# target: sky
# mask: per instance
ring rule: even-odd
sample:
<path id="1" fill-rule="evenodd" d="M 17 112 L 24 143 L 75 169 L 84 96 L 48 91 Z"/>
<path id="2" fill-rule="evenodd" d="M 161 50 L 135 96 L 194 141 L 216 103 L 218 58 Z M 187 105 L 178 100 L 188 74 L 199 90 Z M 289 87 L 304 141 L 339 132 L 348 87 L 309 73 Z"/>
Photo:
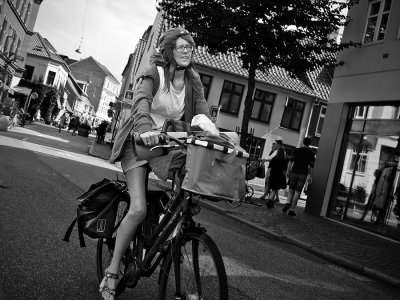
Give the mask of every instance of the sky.
<path id="1" fill-rule="evenodd" d="M 121 82 L 121 74 L 129 58 L 129 54 L 134 52 L 136 45 L 148 26 L 152 25 L 157 14 L 156 5 L 156 0 L 44 0 L 40 7 L 34 30 L 50 42 L 59 54 L 66 55 L 70 58 L 78 60 L 91 56 L 103 65 Z M 82 44 L 80 48 L 81 54 L 75 52 L 79 47 L 83 36 Z"/>

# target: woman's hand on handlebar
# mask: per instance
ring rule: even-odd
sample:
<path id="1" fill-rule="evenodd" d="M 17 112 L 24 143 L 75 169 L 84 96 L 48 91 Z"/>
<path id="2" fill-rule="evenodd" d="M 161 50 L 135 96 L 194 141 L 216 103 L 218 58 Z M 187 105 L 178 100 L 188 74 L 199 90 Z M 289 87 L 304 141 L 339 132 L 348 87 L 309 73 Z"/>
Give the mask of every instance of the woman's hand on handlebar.
<path id="1" fill-rule="evenodd" d="M 160 131 L 150 131 L 140 134 L 139 136 L 141 139 L 144 145 L 148 146 L 152 146 L 160 144 L 159 143 L 159 141 Z"/>

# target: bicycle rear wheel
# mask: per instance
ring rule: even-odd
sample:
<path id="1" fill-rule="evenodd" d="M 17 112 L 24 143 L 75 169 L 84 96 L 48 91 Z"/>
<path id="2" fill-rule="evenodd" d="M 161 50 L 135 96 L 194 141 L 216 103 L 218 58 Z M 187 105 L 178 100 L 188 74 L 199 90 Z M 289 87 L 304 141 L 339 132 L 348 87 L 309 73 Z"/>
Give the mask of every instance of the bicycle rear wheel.
<path id="1" fill-rule="evenodd" d="M 182 245 L 180 249 L 180 275 L 182 299 L 192 300 L 199 299 L 209 299 L 224 300 L 229 298 L 228 291 L 227 277 L 222 257 L 215 243 L 207 234 L 199 232 L 189 232 L 182 237 Z M 175 293 L 176 289 L 175 280 L 175 270 L 171 251 L 163 261 L 160 271 L 159 300 L 175 299 Z"/>
<path id="2" fill-rule="evenodd" d="M 99 238 L 97 241 L 96 265 L 97 267 L 97 276 L 100 283 L 104 276 L 105 269 L 109 266 L 112 258 L 116 239 L 117 231 L 115 231 L 111 237 L 107 238 Z M 116 225 L 120 223 L 120 222 L 126 214 L 129 208 L 129 204 L 127 201 L 121 200 L 118 205 L 118 209 L 116 219 Z M 123 272 L 124 268 L 123 260 L 121 263 L 120 271 Z M 122 274 L 119 275 L 122 276 Z"/>

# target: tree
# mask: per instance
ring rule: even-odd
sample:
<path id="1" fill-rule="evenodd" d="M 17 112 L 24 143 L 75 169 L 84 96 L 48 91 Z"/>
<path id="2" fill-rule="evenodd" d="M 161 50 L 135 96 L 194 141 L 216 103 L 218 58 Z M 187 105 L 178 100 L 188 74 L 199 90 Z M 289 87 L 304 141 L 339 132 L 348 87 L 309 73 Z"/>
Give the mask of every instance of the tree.
<path id="1" fill-rule="evenodd" d="M 255 83 L 256 71 L 267 72 L 273 66 L 284 68 L 293 77 L 303 78 L 306 72 L 321 66 L 332 66 L 335 62 L 337 52 L 342 49 L 357 44 L 353 42 L 338 44 L 332 34 L 339 31 L 340 27 L 346 24 L 346 18 L 342 11 L 352 5 L 356 1 L 346 0 L 333 1 L 329 0 L 213 0 L 190 1 L 182 0 L 159 0 L 158 4 L 163 13 L 163 17 L 173 26 L 183 24 L 193 35 L 197 44 L 203 46 L 212 54 L 229 53 L 236 55 L 241 59 L 243 68 L 248 71 L 248 88 L 245 100 L 242 125 L 241 146 L 245 145 L 252 108 Z"/>

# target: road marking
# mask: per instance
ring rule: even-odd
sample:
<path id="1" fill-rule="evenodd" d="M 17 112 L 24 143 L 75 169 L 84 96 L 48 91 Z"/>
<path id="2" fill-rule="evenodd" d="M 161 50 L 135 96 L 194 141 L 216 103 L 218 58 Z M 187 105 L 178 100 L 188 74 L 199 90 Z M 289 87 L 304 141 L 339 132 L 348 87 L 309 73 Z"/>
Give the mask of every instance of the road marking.
<path id="1" fill-rule="evenodd" d="M 80 154 L 68 151 L 61 150 L 56 148 L 45 146 L 40 145 L 26 141 L 3 136 L 1 136 L 1 145 L 18 148 L 31 151 L 38 154 L 44 155 L 71 160 L 100 167 L 107 168 L 112 170 L 121 172 L 121 168 L 116 165 L 111 164 L 105 160 L 95 157 L 88 155 Z"/>

